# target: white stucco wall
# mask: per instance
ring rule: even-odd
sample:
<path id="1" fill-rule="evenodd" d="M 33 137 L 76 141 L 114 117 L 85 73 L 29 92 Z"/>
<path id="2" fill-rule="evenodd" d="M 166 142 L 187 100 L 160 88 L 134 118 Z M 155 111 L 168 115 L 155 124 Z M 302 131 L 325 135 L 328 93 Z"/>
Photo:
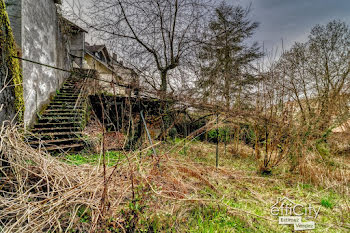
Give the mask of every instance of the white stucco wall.
<path id="1" fill-rule="evenodd" d="M 62 54 L 58 54 L 58 48 L 63 48 L 58 44 L 62 42 L 62 37 L 59 32 L 58 21 L 56 11 L 56 7 L 53 0 L 22 0 L 22 52 L 24 58 L 56 67 L 63 65 L 61 59 L 66 59 L 66 55 Z M 23 82 L 25 107 L 24 120 L 27 125 L 32 123 L 35 118 L 37 112 L 49 101 L 50 95 L 53 95 L 62 84 L 68 73 L 28 62 L 23 62 Z"/>

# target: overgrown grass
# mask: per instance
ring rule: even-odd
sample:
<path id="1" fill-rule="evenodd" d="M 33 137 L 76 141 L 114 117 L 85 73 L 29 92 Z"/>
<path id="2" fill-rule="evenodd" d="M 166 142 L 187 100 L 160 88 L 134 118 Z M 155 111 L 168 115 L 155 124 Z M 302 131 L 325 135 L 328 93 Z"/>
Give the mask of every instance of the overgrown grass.
<path id="1" fill-rule="evenodd" d="M 320 208 L 319 216 L 315 219 L 303 218 L 303 221 L 316 221 L 316 229 L 312 232 L 343 232 L 350 231 L 350 225 L 349 200 L 346 192 L 340 192 L 330 187 L 324 187 L 301 181 L 298 174 L 292 174 L 288 172 L 288 166 L 282 166 L 270 176 L 263 176 L 258 173 L 256 167 L 256 160 L 249 150 L 237 153 L 229 150 L 225 153 L 221 144 L 219 152 L 220 167 L 209 180 L 211 184 L 215 184 L 216 190 L 206 186 L 195 193 L 204 199 L 213 201 L 182 203 L 180 207 L 168 213 L 160 212 L 153 212 L 151 206 L 158 205 L 166 205 L 166 203 L 157 203 L 157 199 L 151 192 L 141 198 L 147 198 L 147 204 L 139 214 L 140 231 L 165 232 L 287 232 L 293 232 L 293 226 L 283 225 L 278 225 L 278 217 L 270 215 L 271 206 L 281 197 L 287 197 L 299 204 L 306 206 L 310 204 L 316 208 Z M 215 144 L 205 143 L 197 141 L 186 142 L 186 152 L 184 154 L 183 141 L 178 138 L 168 144 L 161 145 L 157 150 L 158 154 L 165 153 L 182 164 L 191 164 L 197 167 L 215 170 Z M 98 165 L 101 160 L 101 155 L 76 154 L 67 157 L 67 161 L 76 165 L 87 164 Z M 121 152 L 107 152 L 106 156 L 108 166 L 112 166 L 125 157 Z M 122 208 L 124 212 L 129 210 L 133 215 L 138 208 L 135 201 L 133 205 L 127 204 Z M 87 221 L 87 214 L 81 214 L 82 221 Z M 121 232 L 120 229 L 110 228 L 114 232 Z M 177 142 L 179 147 L 172 148 Z M 142 156 L 149 156 L 150 151 Z"/>
<path id="2" fill-rule="evenodd" d="M 211 205 L 193 210 L 194 215 L 191 215 L 187 227 L 193 232 L 226 232 L 230 231 L 235 232 L 292 232 L 293 227 L 289 226 L 283 226 L 278 224 L 278 218 L 271 215 L 270 210 L 271 206 L 275 203 L 278 197 L 288 197 L 296 202 L 306 206 L 310 204 L 316 208 L 320 208 L 320 215 L 314 220 L 316 223 L 316 229 L 312 232 L 342 232 L 350 231 L 350 226 L 349 199 L 346 191 L 342 192 L 332 187 L 317 186 L 311 183 L 302 182 L 299 174 L 291 174 L 287 165 L 279 167 L 271 176 L 263 176 L 258 173 L 256 167 L 256 160 L 253 154 L 248 153 L 237 155 L 228 150 L 225 156 L 222 144 L 219 149 L 219 160 L 220 168 L 231 174 L 229 177 L 225 176 L 220 176 L 213 178 L 217 184 L 218 190 L 216 191 L 206 189 L 202 190 L 202 195 L 206 198 L 210 198 L 218 200 L 235 209 L 242 210 L 241 214 L 237 214 L 238 220 L 225 212 L 226 209 L 219 205 L 215 206 Z M 211 166 L 215 166 L 215 144 L 199 142 L 186 143 L 186 155 L 182 152 L 183 148 L 172 150 L 172 154 L 179 160 L 190 160 Z M 312 221 L 311 219 L 303 219 L 303 221 Z M 326 152 L 325 157 L 330 156 Z M 197 225 L 193 224 L 197 221 Z"/>

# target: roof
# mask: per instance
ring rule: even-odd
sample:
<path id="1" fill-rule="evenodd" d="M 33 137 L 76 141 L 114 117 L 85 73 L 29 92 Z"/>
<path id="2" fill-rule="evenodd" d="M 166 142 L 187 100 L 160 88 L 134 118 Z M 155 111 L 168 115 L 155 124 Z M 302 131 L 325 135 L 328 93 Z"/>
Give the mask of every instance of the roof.
<path id="1" fill-rule="evenodd" d="M 72 31 L 81 32 L 83 32 L 88 33 L 88 32 L 77 25 L 71 21 L 63 17 L 61 17 L 64 24 L 68 26 L 69 26 Z"/>
<path id="2" fill-rule="evenodd" d="M 85 47 L 86 51 L 90 52 L 90 53 L 96 57 L 95 54 L 96 53 L 102 52 L 107 60 L 107 64 L 111 65 L 112 60 L 107 48 L 105 45 L 90 45 L 87 43 L 85 43 Z"/>
<path id="3" fill-rule="evenodd" d="M 115 72 L 113 68 L 114 67 L 112 67 L 103 61 L 102 61 L 94 55 L 94 53 L 89 50 L 87 50 L 86 49 L 85 54 L 88 55 L 98 62 L 104 66 L 112 72 Z"/>
<path id="4" fill-rule="evenodd" d="M 118 54 L 113 53 L 112 60 L 112 62 L 113 66 L 122 67 L 120 68 L 126 69 L 131 71 L 132 73 L 137 75 L 137 74 L 134 69 L 131 68 L 124 65 L 123 62 L 119 61 L 118 62 L 117 55 Z"/>
<path id="5" fill-rule="evenodd" d="M 103 50 L 106 46 L 104 45 L 90 45 L 86 44 L 85 47 L 85 48 L 91 52 L 99 52 Z"/>

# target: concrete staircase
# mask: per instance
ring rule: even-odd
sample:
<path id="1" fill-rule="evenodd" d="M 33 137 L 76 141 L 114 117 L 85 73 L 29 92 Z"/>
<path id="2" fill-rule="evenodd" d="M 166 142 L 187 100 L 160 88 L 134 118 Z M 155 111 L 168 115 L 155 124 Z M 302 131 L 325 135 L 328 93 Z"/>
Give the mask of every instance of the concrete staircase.
<path id="1" fill-rule="evenodd" d="M 82 87 L 82 79 L 71 77 L 67 79 L 62 87 L 43 113 L 39 118 L 38 121 L 31 130 L 33 134 L 28 138 L 30 145 L 35 148 L 41 148 L 50 152 L 66 152 L 77 151 L 83 149 L 85 145 L 81 138 L 82 136 L 81 132 L 84 125 L 86 108 L 86 98 L 82 98 L 80 94 Z"/>

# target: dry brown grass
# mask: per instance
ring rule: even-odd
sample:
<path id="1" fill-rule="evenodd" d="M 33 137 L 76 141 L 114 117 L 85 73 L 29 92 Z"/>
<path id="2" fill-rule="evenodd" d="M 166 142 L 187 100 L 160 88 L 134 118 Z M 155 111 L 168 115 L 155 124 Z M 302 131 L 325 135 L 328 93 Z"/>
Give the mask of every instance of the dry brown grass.
<path id="1" fill-rule="evenodd" d="M 327 164 L 330 162 L 325 161 L 319 154 L 310 152 L 305 155 L 300 162 L 298 169 L 300 178 L 303 182 L 312 183 L 316 185 L 337 190 L 339 190 L 341 193 L 349 195 L 350 193 L 350 170 L 346 163 L 342 162 L 331 165 Z"/>
<path id="2" fill-rule="evenodd" d="M 179 200 L 196 200 L 197 190 L 206 186 L 215 189 L 209 180 L 209 172 L 194 166 L 185 166 L 176 160 L 163 155 L 155 159 L 148 157 L 141 159 L 137 156 L 132 154 L 128 156 L 128 162 L 122 161 L 115 166 L 107 168 L 106 177 L 103 176 L 103 168 L 96 166 L 85 165 L 77 166 L 67 164 L 44 152 L 33 149 L 22 140 L 23 136 L 16 127 L 1 128 L 0 139 L 1 163 L 2 161 L 0 180 L 1 191 L 0 198 L 0 225 L 4 232 L 65 232 L 73 228 L 81 232 L 94 231 L 102 226 L 106 219 L 115 219 L 114 224 L 123 230 L 123 217 L 120 213 L 121 209 L 132 200 L 133 194 L 132 185 L 144 187 L 142 192 L 151 191 L 157 198 L 167 200 L 174 200 L 173 206 Z M 80 221 L 78 213 L 82 209 L 89 211 L 91 216 L 91 223 L 87 224 Z M 101 202 L 106 181 L 107 182 L 106 197 L 103 204 Z M 157 210 L 170 207 L 154 205 Z M 105 210 L 100 206 L 106 206 Z"/>
<path id="3" fill-rule="evenodd" d="M 214 202 L 221 205 L 220 200 L 228 195 L 230 200 L 247 195 L 258 203 L 266 204 L 266 196 L 274 192 L 275 185 L 284 187 L 285 178 L 292 175 L 282 174 L 278 176 L 262 177 L 255 172 L 230 167 L 234 161 L 241 159 L 251 161 L 253 155 L 253 149 L 241 145 L 238 151 L 229 152 L 232 145 L 228 145 L 227 156 L 222 158 L 224 163 L 236 159 L 227 166 L 222 166 L 215 170 L 214 164 L 194 162 L 193 158 L 185 156 L 177 157 L 178 152 L 183 148 L 177 148 L 175 153 L 162 153 L 157 157 L 144 156 L 140 157 L 140 152 L 125 155 L 114 167 L 108 167 L 104 178 L 102 167 L 89 165 L 74 166 L 63 162 L 59 159 L 43 152 L 31 148 L 22 140 L 23 134 L 19 132 L 17 127 L 8 127 L 0 129 L 0 154 L 2 166 L 0 166 L 0 226 L 4 232 L 67 232 L 70 228 L 80 232 L 93 232 L 108 226 L 112 226 L 123 231 L 128 217 L 120 211 L 127 209 L 129 204 L 133 201 L 133 193 L 139 192 L 148 203 L 148 214 L 155 213 L 176 213 L 177 219 L 186 219 L 186 212 L 192 207 L 183 203 L 204 202 L 202 203 Z M 339 190 L 342 194 L 349 195 L 349 169 L 344 166 L 333 168 L 319 161 L 320 155 L 310 153 L 302 160 L 297 174 L 290 178 L 296 182 L 300 180 L 324 186 L 326 188 Z M 188 150 L 189 155 L 203 157 L 214 152 L 215 145 L 199 143 L 194 143 Z M 256 216 L 249 210 L 241 210 L 230 207 L 238 216 L 253 216 L 263 218 L 263 216 Z M 215 191 L 216 199 L 203 199 L 202 191 L 208 189 Z M 91 218 L 88 224 L 81 221 L 82 210 L 86 210 Z M 235 190 L 235 195 L 226 193 L 226 188 Z M 107 194 L 103 200 L 104 189 Z M 224 151 L 221 145 L 220 152 Z M 265 220 L 272 221 L 269 217 Z"/>
<path id="4" fill-rule="evenodd" d="M 96 119 L 91 119 L 83 131 L 83 135 L 88 138 L 88 144 L 90 144 L 91 150 L 97 153 L 99 153 L 102 149 L 101 141 L 103 133 L 103 128 L 101 123 Z M 106 150 L 121 150 L 123 147 L 125 139 L 125 137 L 122 133 L 114 131 L 112 132 L 105 132 L 105 142 L 104 146 Z"/>

